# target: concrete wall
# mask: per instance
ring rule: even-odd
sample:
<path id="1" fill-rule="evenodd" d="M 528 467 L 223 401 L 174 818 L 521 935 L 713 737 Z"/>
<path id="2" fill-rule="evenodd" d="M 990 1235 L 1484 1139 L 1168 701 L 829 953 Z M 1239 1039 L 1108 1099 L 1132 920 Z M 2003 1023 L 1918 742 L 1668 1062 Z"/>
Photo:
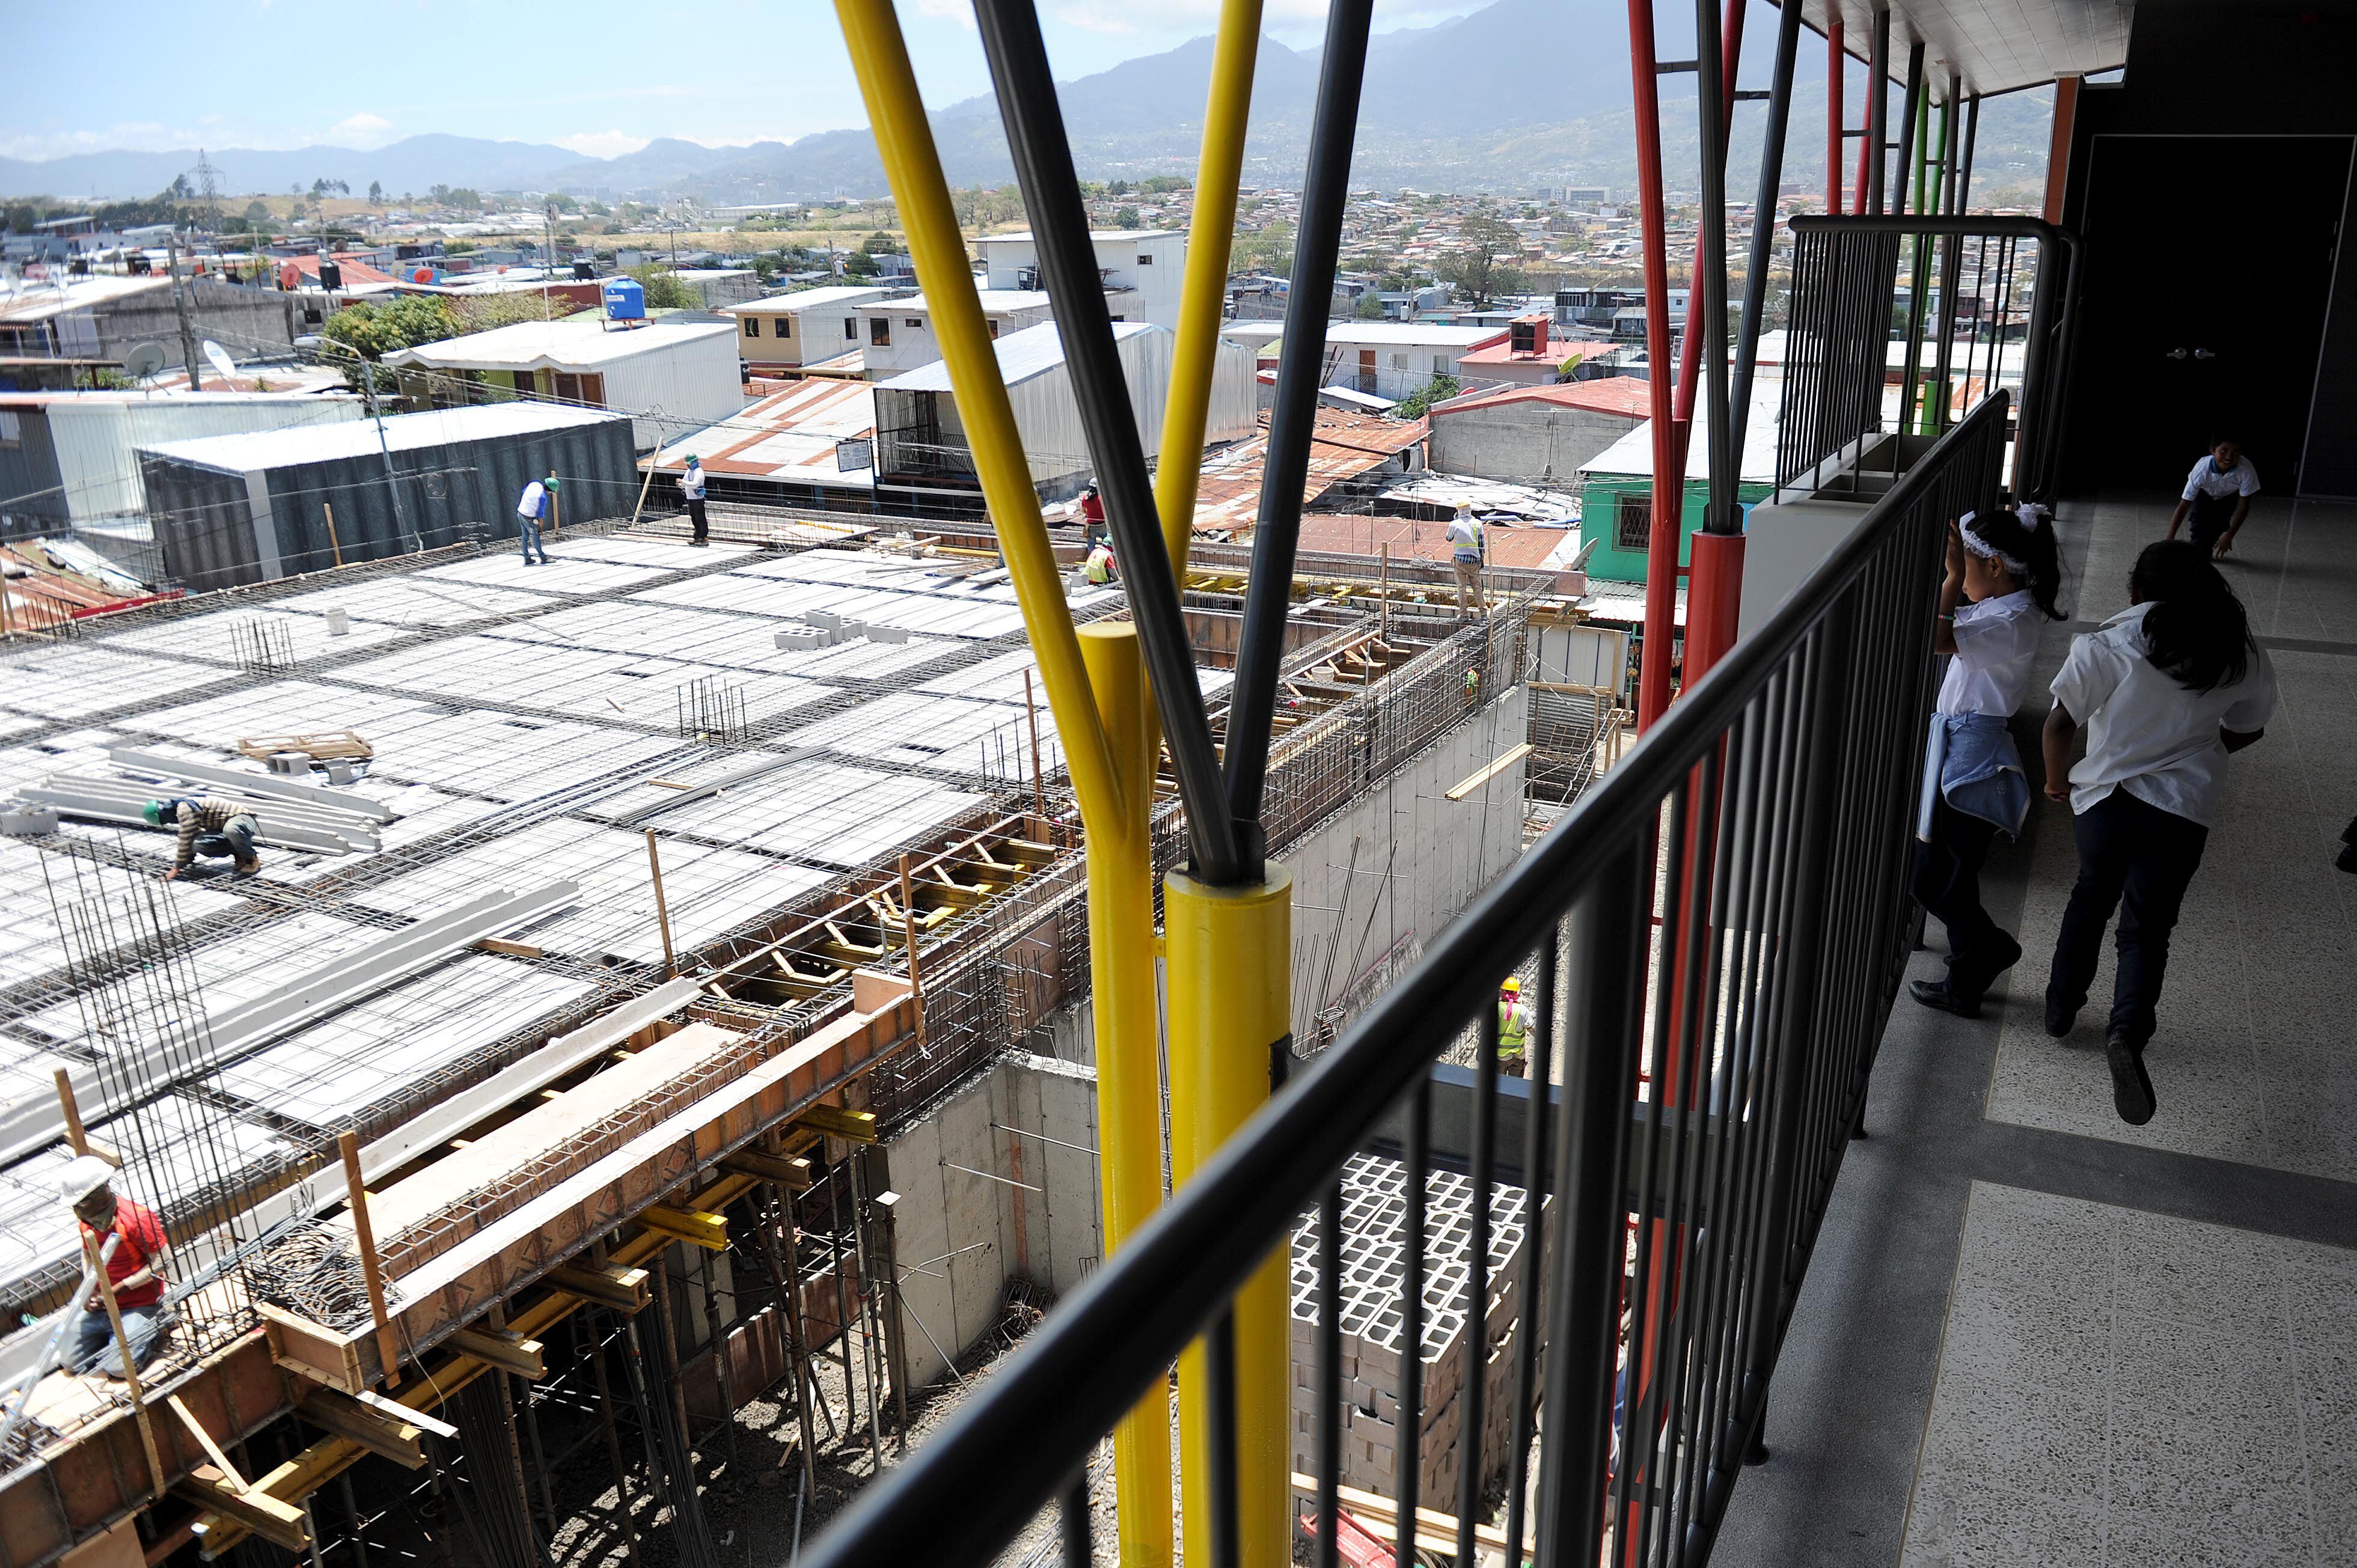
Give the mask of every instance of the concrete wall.
<path id="1" fill-rule="evenodd" d="M 1094 1074 L 1087 1069 L 1046 1058 L 1011 1054 L 974 1079 L 930 1113 L 882 1144 L 892 1188 L 904 1197 L 896 1212 L 895 1254 L 901 1283 L 902 1326 L 912 1387 L 946 1378 L 949 1361 L 985 1336 L 1000 1320 L 1006 1284 L 1020 1278 L 1058 1294 L 1073 1288 L 1102 1255 L 1096 1159 L 1096 1137 Z"/>
<path id="2" fill-rule="evenodd" d="M 1608 412 L 1567 407 L 1534 399 L 1437 413 L 1431 421 L 1430 467 L 1444 472 L 1529 483 L 1545 477 L 1570 481 L 1582 466 L 1628 434 L 1641 421 Z"/>
<path id="3" fill-rule="evenodd" d="M 1324 819 L 1278 855 L 1294 876 L 1294 1016 L 1297 1037 L 1308 1038 L 1314 1013 L 1345 996 L 1356 978 L 1377 966 L 1387 951 L 1417 952 L 1483 887 L 1520 854 L 1524 769 L 1518 760 L 1458 802 L 1446 800 L 1446 792 L 1525 739 L 1528 693 L 1520 684 L 1426 747 L 1383 784 Z"/>

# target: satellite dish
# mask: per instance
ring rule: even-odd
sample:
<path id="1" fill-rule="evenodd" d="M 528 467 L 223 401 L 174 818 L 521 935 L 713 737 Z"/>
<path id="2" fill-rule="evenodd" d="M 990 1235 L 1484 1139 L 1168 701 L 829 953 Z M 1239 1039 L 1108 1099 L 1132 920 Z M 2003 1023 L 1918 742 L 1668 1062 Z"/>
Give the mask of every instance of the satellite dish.
<path id="1" fill-rule="evenodd" d="M 141 344 L 132 349 L 124 361 L 124 369 L 126 376 L 135 380 L 143 380 L 155 375 L 162 371 L 167 361 L 166 352 L 158 344 Z"/>
<path id="2" fill-rule="evenodd" d="M 1601 543 L 1600 533 L 1598 538 L 1587 541 L 1568 564 L 1568 569 L 1574 571 L 1584 570 L 1589 560 Z"/>
<path id="3" fill-rule="evenodd" d="M 235 380 L 237 372 L 233 361 L 219 344 L 210 340 L 201 342 L 201 352 L 213 371 L 225 381 Z"/>

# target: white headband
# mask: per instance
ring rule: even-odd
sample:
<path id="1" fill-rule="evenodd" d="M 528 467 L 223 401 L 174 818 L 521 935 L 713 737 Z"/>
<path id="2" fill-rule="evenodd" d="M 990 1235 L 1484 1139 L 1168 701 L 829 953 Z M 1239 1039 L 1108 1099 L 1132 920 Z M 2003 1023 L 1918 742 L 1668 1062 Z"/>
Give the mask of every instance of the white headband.
<path id="1" fill-rule="evenodd" d="M 1964 548 L 1970 553 L 1981 558 L 1996 561 L 2016 575 L 2027 577 L 2030 569 L 2026 562 L 2000 551 L 1975 533 L 1971 527 L 1977 514 L 1974 512 L 1967 512 L 1959 519 L 1958 531 Z M 2025 512 L 2043 510 L 2033 503 L 2021 509 Z"/>

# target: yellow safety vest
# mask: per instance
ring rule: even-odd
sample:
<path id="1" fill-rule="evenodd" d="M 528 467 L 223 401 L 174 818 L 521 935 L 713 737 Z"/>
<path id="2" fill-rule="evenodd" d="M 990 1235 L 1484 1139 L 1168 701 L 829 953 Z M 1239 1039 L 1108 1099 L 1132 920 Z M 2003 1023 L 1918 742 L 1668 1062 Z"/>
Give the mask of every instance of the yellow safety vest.
<path id="1" fill-rule="evenodd" d="M 1527 1016 L 1518 998 L 1511 1001 L 1501 999 L 1499 1004 L 1499 1055 L 1501 1059 L 1520 1059 L 1523 1054 L 1527 1030 Z"/>

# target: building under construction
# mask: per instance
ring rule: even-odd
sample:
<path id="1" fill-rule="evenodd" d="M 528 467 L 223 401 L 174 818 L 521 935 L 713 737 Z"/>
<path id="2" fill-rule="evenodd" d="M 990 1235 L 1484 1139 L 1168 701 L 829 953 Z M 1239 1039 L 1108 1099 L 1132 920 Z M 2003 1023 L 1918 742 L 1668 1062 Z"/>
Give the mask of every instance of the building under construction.
<path id="1" fill-rule="evenodd" d="M 366 1563 L 387 1552 L 452 1565 L 652 1556 L 705 1564 L 831 1512 L 1024 1308 L 1068 1287 L 1102 1258 L 1090 1027 L 1087 857 L 1060 740 L 1005 565 L 987 533 L 902 535 L 836 515 L 722 511 L 709 549 L 618 523 L 565 528 L 543 565 L 474 543 L 160 605 L 0 657 L 0 1298 L 24 1325 L 0 1349 L 0 1566 L 214 1559 Z M 1460 618 L 1434 570 L 1304 556 L 1287 622 L 1265 822 L 1297 886 L 1293 964 L 1300 1049 L 1310 1053 L 1521 848 L 1528 628 L 1539 581 L 1500 580 L 1485 615 Z M 130 1381 L 62 1367 L 91 1277 L 58 1174 L 88 1151 L 120 1163 L 116 1191 L 160 1213 L 169 1243 L 166 1348 Z M 174 841 L 140 820 L 147 800 L 224 797 L 258 822 L 260 874 L 164 879 Z M 1200 558 L 1182 603 L 1200 688 L 1222 725 L 1243 620 L 1238 553 Z M 1186 856 L 1172 789 L 1152 815 L 1157 871 Z M 1125 592 L 1067 583 L 1082 624 L 1125 618 Z"/>

